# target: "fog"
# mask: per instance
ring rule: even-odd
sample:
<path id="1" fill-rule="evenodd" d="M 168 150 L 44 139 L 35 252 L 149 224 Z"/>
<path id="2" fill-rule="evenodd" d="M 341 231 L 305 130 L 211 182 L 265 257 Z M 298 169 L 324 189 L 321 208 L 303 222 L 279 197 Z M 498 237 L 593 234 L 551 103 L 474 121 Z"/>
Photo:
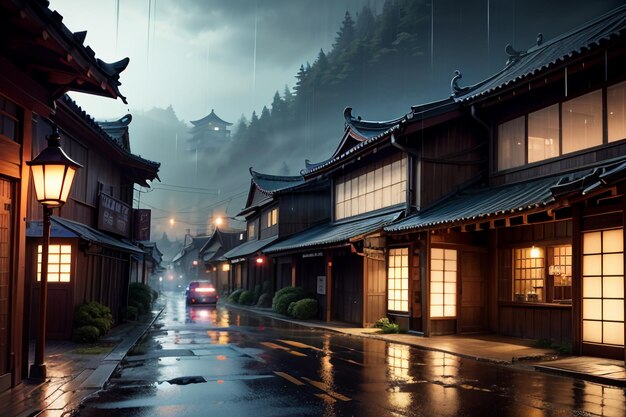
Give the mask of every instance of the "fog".
<path id="1" fill-rule="evenodd" d="M 210 0 L 89 1 L 89 8 L 81 0 L 51 0 L 50 8 L 58 11 L 71 31 L 88 30 L 86 43 L 96 51 L 96 56 L 109 62 L 130 56 L 130 66 L 122 73 L 120 89 L 130 103 L 78 94 L 71 94 L 96 120 L 114 120 L 129 112 L 134 116 L 130 131 L 132 152 L 161 163 L 160 179 L 151 189 L 137 187 L 135 206 L 152 209 L 152 239 L 159 239 L 164 231 L 171 237 L 182 237 L 188 229 L 192 234 L 205 232 L 216 215 L 234 216 L 243 208 L 250 181 L 248 167 L 265 173 L 296 176 L 304 166 L 304 160 L 319 161 L 330 157 L 343 133 L 343 108 L 349 106 L 366 120 L 388 120 L 410 112 L 410 106 L 449 97 L 452 74 L 458 68 L 463 74 L 461 85 L 473 85 L 502 68 L 506 62 L 505 45 L 511 43 L 515 49 L 524 50 L 534 45 L 538 32 L 550 39 L 623 4 L 623 1 L 559 1 L 458 0 L 454 1 L 368 0 Z M 231 140 L 213 152 L 189 151 L 190 121 L 204 118 L 213 109 L 223 120 L 233 123 Z M 346 31 L 346 11 L 354 26 Z"/>

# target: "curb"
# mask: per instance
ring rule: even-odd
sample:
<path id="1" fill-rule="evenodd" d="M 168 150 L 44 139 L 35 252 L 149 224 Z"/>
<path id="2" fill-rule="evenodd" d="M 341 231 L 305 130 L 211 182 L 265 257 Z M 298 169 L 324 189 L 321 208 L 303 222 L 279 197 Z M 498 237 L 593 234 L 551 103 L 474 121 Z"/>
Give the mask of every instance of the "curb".
<path id="1" fill-rule="evenodd" d="M 534 370 L 559 376 L 579 379 L 610 386 L 621 387 L 626 387 L 626 379 L 612 379 L 603 377 L 603 376 L 584 373 L 573 370 L 561 368 L 557 368 L 546 365 L 534 365 Z"/>
<path id="2" fill-rule="evenodd" d="M 162 307 L 150 322 L 128 347 L 129 348 L 122 348 L 118 353 L 115 349 L 106 356 L 90 376 L 79 386 L 78 390 L 86 389 L 97 390 L 104 388 L 119 365 L 125 358 L 130 350 L 132 350 L 145 336 L 149 329 L 153 326 L 155 322 L 160 316 L 164 309 L 164 307 Z M 124 339 L 123 338 L 118 347 L 124 343 Z"/>
<path id="3" fill-rule="evenodd" d="M 447 350 L 431 346 L 425 346 L 420 344 L 416 344 L 401 340 L 395 340 L 384 335 L 376 333 L 351 333 L 343 331 L 339 328 L 332 327 L 321 324 L 300 321 L 293 319 L 284 317 L 277 314 L 237 304 L 224 303 L 223 305 L 233 308 L 247 311 L 289 323 L 312 329 L 321 329 L 332 332 L 349 336 L 365 338 L 370 338 L 387 342 L 402 344 L 423 350 L 445 353 L 463 358 L 485 363 L 489 363 L 499 365 L 518 365 L 535 361 L 547 361 L 555 359 L 554 355 L 547 355 L 520 357 L 513 357 L 511 361 L 501 360 L 456 352 L 451 352 Z"/>

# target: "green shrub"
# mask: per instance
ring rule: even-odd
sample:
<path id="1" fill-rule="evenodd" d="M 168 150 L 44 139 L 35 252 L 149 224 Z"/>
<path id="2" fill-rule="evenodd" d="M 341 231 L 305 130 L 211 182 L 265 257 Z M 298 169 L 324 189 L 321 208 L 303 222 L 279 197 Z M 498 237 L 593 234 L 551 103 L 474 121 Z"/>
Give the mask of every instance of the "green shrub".
<path id="1" fill-rule="evenodd" d="M 254 299 L 255 303 L 260 297 L 262 293 L 262 288 L 261 284 L 256 284 L 254 290 Z"/>
<path id="2" fill-rule="evenodd" d="M 139 314 L 144 314 L 150 312 L 153 300 L 153 290 L 149 286 L 142 283 L 131 283 L 129 286 L 129 300 L 128 304 L 138 309 Z"/>
<path id="3" fill-rule="evenodd" d="M 293 311 L 296 304 L 296 302 L 294 301 L 289 304 L 287 311 L 287 315 L 291 317 L 293 317 Z"/>
<path id="4" fill-rule="evenodd" d="M 74 339 L 79 342 L 92 342 L 98 339 L 98 337 L 107 333 L 112 326 L 113 320 L 111 312 L 109 308 L 97 302 L 93 301 L 82 304 L 77 308 L 75 313 L 74 332 Z"/>
<path id="5" fill-rule="evenodd" d="M 138 316 L 138 310 L 136 307 L 132 306 L 127 306 L 124 311 L 124 315 L 127 320 L 137 320 Z"/>
<path id="6" fill-rule="evenodd" d="M 389 325 L 385 326 L 381 329 L 381 333 L 386 334 L 394 333 L 398 333 L 400 332 L 399 325 L 394 323 L 390 323 Z"/>
<path id="7" fill-rule="evenodd" d="M 240 295 L 245 291 L 242 289 L 237 289 L 234 291 L 228 296 L 227 301 L 231 303 L 238 303 L 239 301 Z"/>
<path id="8" fill-rule="evenodd" d="M 307 320 L 316 317 L 318 310 L 318 300 L 310 298 L 305 298 L 293 303 L 289 307 L 289 315 L 297 319 L 303 320 Z"/>
<path id="9" fill-rule="evenodd" d="M 270 294 L 272 293 L 271 282 L 267 280 L 264 280 L 262 286 L 262 294 Z"/>
<path id="10" fill-rule="evenodd" d="M 266 308 L 271 307 L 272 303 L 272 295 L 268 293 L 263 293 L 259 298 L 257 304 L 258 307 L 261 307 Z"/>
<path id="11" fill-rule="evenodd" d="M 391 324 L 390 320 L 386 317 L 384 317 L 379 319 L 374 323 L 373 327 L 377 328 L 381 328 L 381 329 Z"/>
<path id="12" fill-rule="evenodd" d="M 272 307 L 274 311 L 280 314 L 284 315 L 288 313 L 288 310 L 290 303 L 298 301 L 306 297 L 305 291 L 300 287 L 288 287 L 280 290 L 275 295 L 272 303 Z"/>
<path id="13" fill-rule="evenodd" d="M 248 290 L 244 290 L 240 295 L 238 300 L 239 304 L 246 305 L 250 305 L 254 303 L 254 300 L 255 296 L 253 292 Z"/>
<path id="14" fill-rule="evenodd" d="M 100 337 L 100 332 L 98 328 L 94 326 L 90 325 L 84 325 L 78 327 L 74 329 L 73 339 L 79 343 L 91 343 L 96 341 Z"/>

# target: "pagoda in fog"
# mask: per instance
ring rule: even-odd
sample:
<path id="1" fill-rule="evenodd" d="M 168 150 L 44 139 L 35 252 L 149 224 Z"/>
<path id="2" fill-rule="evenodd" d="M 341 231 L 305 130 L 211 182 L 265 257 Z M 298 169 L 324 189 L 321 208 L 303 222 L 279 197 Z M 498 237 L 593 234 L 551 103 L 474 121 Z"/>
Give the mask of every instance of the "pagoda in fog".
<path id="1" fill-rule="evenodd" d="M 194 121 L 190 121 L 193 125 L 189 132 L 192 136 L 189 140 L 188 150 L 192 151 L 211 151 L 219 149 L 227 143 L 230 139 L 230 130 L 227 128 L 233 124 L 219 118 L 212 109 L 208 115 L 201 119 Z"/>

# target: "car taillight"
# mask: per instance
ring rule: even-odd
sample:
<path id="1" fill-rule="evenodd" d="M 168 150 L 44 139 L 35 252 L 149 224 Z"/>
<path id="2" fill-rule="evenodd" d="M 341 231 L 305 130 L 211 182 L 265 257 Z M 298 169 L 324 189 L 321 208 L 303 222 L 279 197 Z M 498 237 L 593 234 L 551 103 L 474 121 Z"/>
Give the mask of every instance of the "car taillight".
<path id="1" fill-rule="evenodd" d="M 200 292 L 207 292 L 211 293 L 216 291 L 215 290 L 214 288 L 206 287 L 201 287 L 197 288 L 193 291 Z"/>

